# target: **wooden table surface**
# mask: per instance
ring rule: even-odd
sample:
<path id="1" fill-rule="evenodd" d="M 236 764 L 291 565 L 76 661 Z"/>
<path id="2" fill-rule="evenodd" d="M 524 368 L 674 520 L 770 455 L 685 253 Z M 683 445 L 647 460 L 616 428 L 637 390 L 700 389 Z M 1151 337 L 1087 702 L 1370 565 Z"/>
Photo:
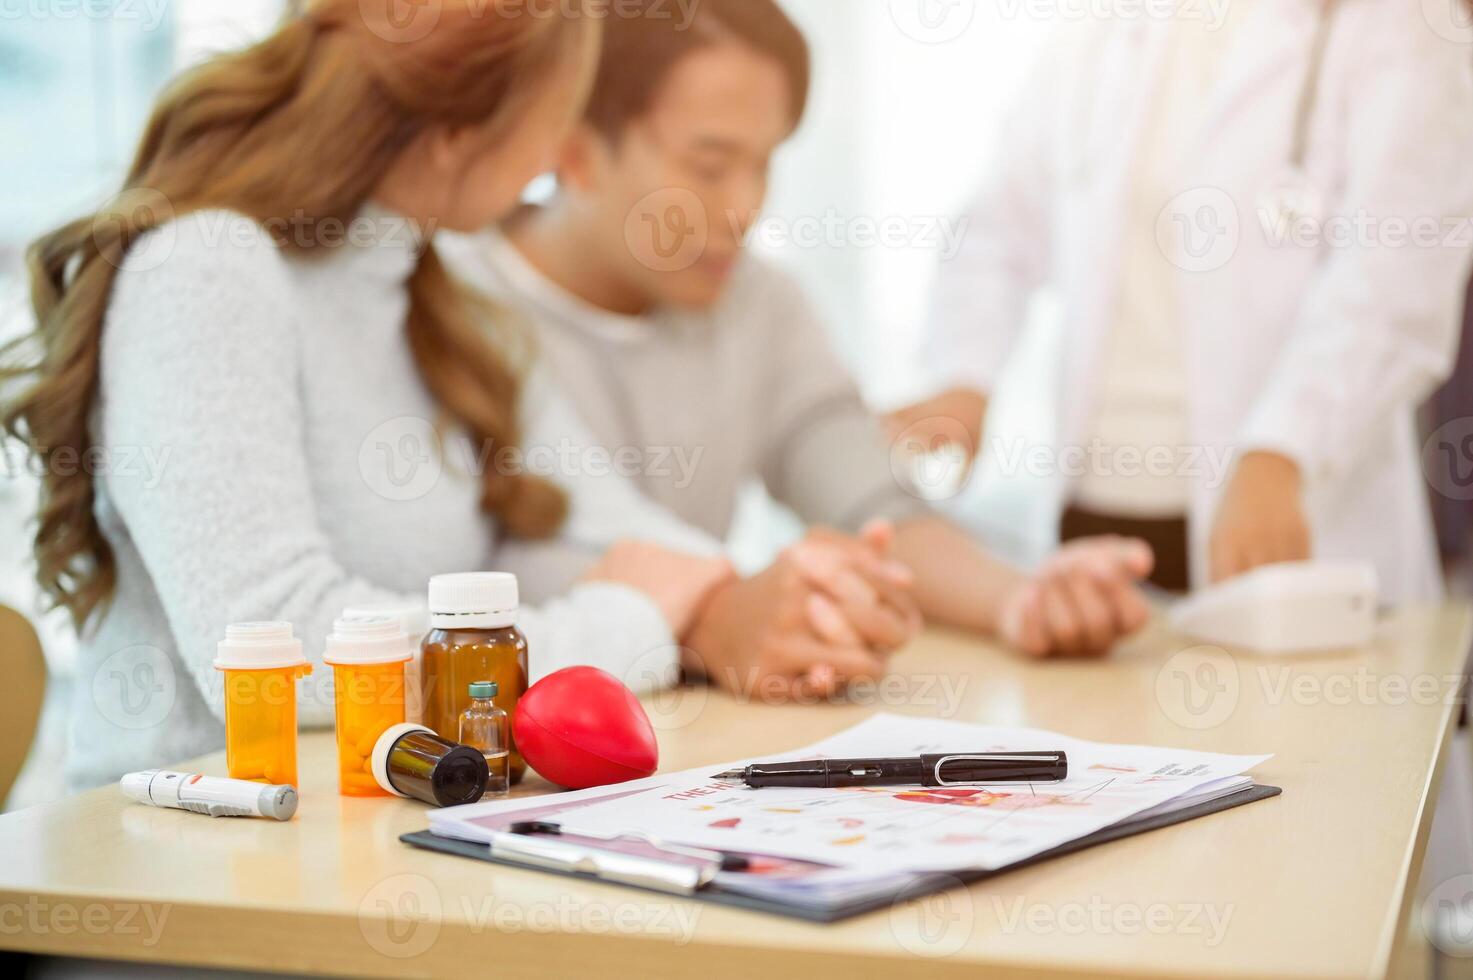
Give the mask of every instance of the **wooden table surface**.
<path id="1" fill-rule="evenodd" d="M 1032 662 L 952 634 L 932 632 L 896 659 L 894 679 L 846 704 L 768 707 L 699 688 L 646 699 L 660 736 L 663 768 L 673 770 L 784 750 L 828 736 L 880 710 L 1056 730 L 1089 739 L 1277 756 L 1254 774 L 1284 788 L 1284 796 L 1119 842 L 835 925 L 822 926 L 413 850 L 396 838 L 427 825 L 423 807 L 409 801 L 345 799 L 335 794 L 332 740 L 325 732 L 302 736 L 302 806 L 295 821 L 219 820 L 129 803 L 110 787 L 0 818 L 0 949 L 342 975 L 551 977 L 608 974 L 648 977 L 875 977 L 975 975 L 984 965 L 995 976 L 1377 976 L 1386 974 L 1408 910 L 1458 698 L 1470 629 L 1468 609 L 1410 609 L 1387 618 L 1372 649 L 1303 659 L 1275 659 L 1198 647 L 1157 627 L 1099 662 Z M 189 767 L 223 775 L 223 757 L 216 753 Z"/>

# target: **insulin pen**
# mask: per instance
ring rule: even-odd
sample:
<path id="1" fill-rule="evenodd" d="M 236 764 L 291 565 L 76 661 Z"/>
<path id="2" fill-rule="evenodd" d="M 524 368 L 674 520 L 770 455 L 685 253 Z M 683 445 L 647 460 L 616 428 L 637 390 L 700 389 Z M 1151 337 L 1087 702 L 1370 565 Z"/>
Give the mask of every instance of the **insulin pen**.
<path id="1" fill-rule="evenodd" d="M 1058 781 L 1066 778 L 1068 770 L 1066 752 L 969 753 L 933 754 L 902 758 L 826 759 L 792 762 L 758 763 L 716 774 L 713 779 L 744 782 L 750 788 L 775 787 L 823 788 L 880 785 L 964 786 L 1003 782 Z"/>
<path id="2" fill-rule="evenodd" d="M 265 785 L 261 783 L 162 770 L 149 770 L 125 775 L 120 782 L 121 792 L 135 801 L 163 808 L 175 808 L 216 817 L 261 817 L 283 821 L 290 820 L 298 808 L 297 790 L 289 785 Z"/>

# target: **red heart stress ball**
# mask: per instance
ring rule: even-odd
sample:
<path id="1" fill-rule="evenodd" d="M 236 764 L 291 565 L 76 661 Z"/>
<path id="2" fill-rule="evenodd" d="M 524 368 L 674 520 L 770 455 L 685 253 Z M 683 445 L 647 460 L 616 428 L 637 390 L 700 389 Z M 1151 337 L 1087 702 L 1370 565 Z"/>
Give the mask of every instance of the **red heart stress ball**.
<path id="1" fill-rule="evenodd" d="M 512 722 L 514 742 L 528 764 L 547 780 L 572 790 L 623 782 L 651 775 L 658 766 L 658 748 L 651 723 L 636 697 L 611 674 L 590 666 L 570 667 L 547 676 L 527 690 L 520 699 Z"/>

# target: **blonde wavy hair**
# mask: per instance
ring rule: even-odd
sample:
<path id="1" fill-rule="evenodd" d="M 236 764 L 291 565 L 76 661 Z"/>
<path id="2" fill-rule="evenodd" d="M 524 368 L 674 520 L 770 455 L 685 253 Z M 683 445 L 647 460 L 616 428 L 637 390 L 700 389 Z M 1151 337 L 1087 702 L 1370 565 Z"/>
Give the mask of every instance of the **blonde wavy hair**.
<path id="1" fill-rule="evenodd" d="M 384 0 L 319 0 L 253 47 L 214 58 L 178 78 L 158 100 L 120 193 L 98 213 L 76 220 L 34 242 L 27 255 L 36 331 L 6 347 L 0 372 L 0 428 L 26 443 L 41 465 L 42 493 L 34 544 L 38 581 L 44 593 L 82 628 L 115 590 L 116 561 L 95 514 L 95 479 L 81 467 L 49 465 L 58 452 L 79 459 L 93 446 L 90 419 L 98 394 L 101 337 L 114 276 L 129 247 L 144 233 L 173 218 L 205 209 L 230 208 L 268 227 L 353 219 L 400 152 L 427 127 L 513 124 L 532 93 L 559 71 L 581 70 L 586 85 L 597 63 L 600 21 L 578 0 L 557 0 L 553 12 L 536 10 L 537 0 L 433 0 L 429 4 Z M 495 342 L 431 247 L 426 246 L 410 281 L 406 338 L 419 372 L 446 416 L 484 444 L 513 447 L 519 440 L 517 409 L 522 377 L 506 345 Z M 513 536 L 538 537 L 554 533 L 565 519 L 566 503 L 554 485 L 528 475 L 498 473 L 487 467 L 481 505 Z M 278 240 L 282 249 L 310 250 L 309 235 Z"/>

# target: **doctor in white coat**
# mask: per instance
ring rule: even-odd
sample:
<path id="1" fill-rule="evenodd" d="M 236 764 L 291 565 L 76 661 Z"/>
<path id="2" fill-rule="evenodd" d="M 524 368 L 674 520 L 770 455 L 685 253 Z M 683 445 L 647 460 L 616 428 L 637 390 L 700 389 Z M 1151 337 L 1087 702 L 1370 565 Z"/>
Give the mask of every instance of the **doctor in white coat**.
<path id="1" fill-rule="evenodd" d="M 959 419 L 977 447 L 987 401 L 1038 292 L 1055 292 L 1062 308 L 1062 350 L 1045 383 L 1057 408 L 1051 451 L 1058 462 L 1035 516 L 1049 531 L 1152 528 L 1181 536 L 1179 588 L 1202 585 L 1271 562 L 1310 557 L 1373 558 L 1387 599 L 1433 597 L 1441 588 L 1412 412 L 1450 370 L 1473 247 L 1473 48 L 1438 35 L 1411 4 L 1386 0 L 1235 0 L 1219 25 L 1196 3 L 1167 18 L 1077 24 L 1046 57 L 1001 137 L 1006 140 L 972 214 L 962 252 L 942 268 L 927 350 L 940 396 L 896 414 L 893 424 L 914 434 Z M 1167 578 L 1174 558 L 1162 553 Z"/>

